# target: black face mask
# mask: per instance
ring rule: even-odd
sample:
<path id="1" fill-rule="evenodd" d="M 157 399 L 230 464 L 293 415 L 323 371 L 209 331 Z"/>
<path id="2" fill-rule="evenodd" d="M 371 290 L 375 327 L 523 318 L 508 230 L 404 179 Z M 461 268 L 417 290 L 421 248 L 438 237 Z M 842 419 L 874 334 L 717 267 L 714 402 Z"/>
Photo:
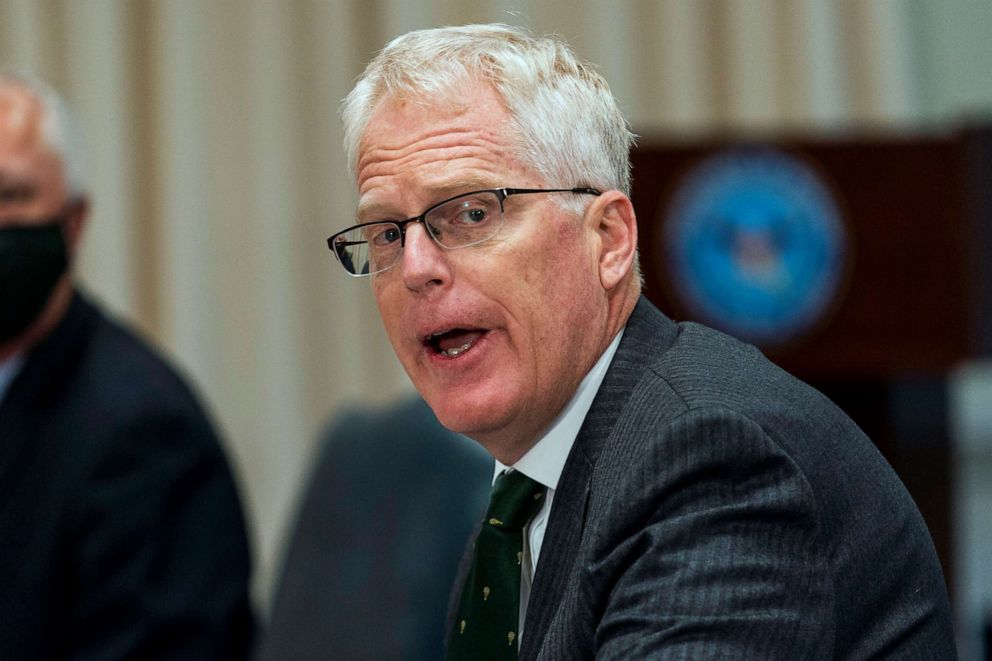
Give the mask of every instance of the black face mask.
<path id="1" fill-rule="evenodd" d="M 26 330 L 42 311 L 59 279 L 66 271 L 68 262 L 66 242 L 63 233 L 61 219 L 55 219 L 43 225 L 21 226 L 11 226 L 0 228 L 0 342 L 10 340 Z"/>

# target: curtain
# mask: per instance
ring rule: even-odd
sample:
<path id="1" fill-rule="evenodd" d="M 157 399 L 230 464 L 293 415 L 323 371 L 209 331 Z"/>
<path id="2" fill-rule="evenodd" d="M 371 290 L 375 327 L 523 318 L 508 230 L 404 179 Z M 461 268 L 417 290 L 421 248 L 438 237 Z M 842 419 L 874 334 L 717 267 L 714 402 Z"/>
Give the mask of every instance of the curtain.
<path id="1" fill-rule="evenodd" d="M 640 135 L 682 140 L 708 135 L 846 131 L 927 123 L 953 112 L 953 99 L 976 102 L 975 87 L 960 83 L 962 75 L 992 71 L 983 39 L 992 23 L 988 4 L 899 0 L 666 0 L 621 2 L 562 0 L 0 0 L 0 64 L 33 70 L 61 90 L 78 111 L 85 131 L 94 207 L 78 270 L 85 287 L 170 353 L 209 402 L 240 480 L 256 544 L 258 601 L 265 604 L 294 501 L 321 425 L 335 410 L 353 403 L 385 402 L 411 389 L 382 331 L 367 283 L 340 274 L 324 238 L 351 222 L 356 197 L 342 151 L 338 104 L 367 61 L 390 38 L 409 29 L 470 22 L 508 22 L 562 35 L 586 58 L 598 64 Z M 979 103 L 992 98 L 988 83 L 977 96 Z"/>

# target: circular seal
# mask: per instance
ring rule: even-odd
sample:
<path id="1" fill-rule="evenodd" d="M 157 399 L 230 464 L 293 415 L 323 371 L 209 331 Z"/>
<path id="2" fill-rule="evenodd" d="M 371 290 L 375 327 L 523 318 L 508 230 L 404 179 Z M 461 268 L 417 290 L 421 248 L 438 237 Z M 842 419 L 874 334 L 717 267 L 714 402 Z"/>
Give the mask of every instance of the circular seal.
<path id="1" fill-rule="evenodd" d="M 822 319 L 840 288 L 846 262 L 847 240 L 837 205 L 826 186 L 809 166 L 794 157 L 769 149 L 739 149 L 712 156 L 690 171 L 677 189 L 663 221 L 661 255 L 670 272 L 676 292 L 694 316 L 715 327 L 758 344 L 779 344 L 793 340 Z"/>

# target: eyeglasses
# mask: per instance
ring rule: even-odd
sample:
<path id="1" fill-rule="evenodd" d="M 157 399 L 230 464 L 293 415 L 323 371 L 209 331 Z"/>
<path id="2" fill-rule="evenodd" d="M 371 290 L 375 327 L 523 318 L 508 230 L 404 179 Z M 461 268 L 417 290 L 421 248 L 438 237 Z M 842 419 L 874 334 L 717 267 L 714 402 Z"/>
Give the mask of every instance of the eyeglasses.
<path id="1" fill-rule="evenodd" d="M 348 274 L 358 277 L 386 271 L 400 260 L 408 224 L 422 223 L 433 240 L 444 249 L 456 249 L 478 244 L 493 238 L 503 224 L 503 201 L 513 195 L 544 193 L 571 193 L 599 196 L 601 192 L 592 188 L 578 187 L 565 189 L 535 189 L 505 188 L 481 190 L 463 194 L 447 199 L 429 208 L 419 216 L 404 220 L 371 222 L 357 225 L 337 233 L 326 239 L 329 247 Z"/>

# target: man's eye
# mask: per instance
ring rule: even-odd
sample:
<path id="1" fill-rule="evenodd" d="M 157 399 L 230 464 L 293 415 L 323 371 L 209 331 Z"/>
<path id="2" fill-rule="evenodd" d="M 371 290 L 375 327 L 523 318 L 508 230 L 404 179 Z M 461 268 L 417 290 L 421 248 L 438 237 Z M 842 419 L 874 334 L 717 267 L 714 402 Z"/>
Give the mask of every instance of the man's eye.
<path id="1" fill-rule="evenodd" d="M 485 222 L 490 214 L 486 208 L 478 207 L 471 207 L 467 206 L 460 211 L 455 219 L 456 223 L 467 225 L 476 225 Z"/>
<path id="2" fill-rule="evenodd" d="M 400 239 L 401 234 L 399 229 L 395 227 L 391 227 L 375 232 L 371 238 L 371 242 L 378 246 L 388 245 Z"/>

